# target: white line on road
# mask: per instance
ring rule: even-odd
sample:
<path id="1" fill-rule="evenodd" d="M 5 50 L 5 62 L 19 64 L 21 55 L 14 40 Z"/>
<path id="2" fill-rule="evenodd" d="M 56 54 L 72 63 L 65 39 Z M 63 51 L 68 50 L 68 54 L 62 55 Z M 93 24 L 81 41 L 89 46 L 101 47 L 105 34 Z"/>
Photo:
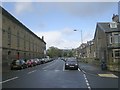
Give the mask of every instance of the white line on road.
<path id="1" fill-rule="evenodd" d="M 41 69 L 46 69 L 51 66 L 53 66 L 51 65 L 53 64 L 49 65 Z"/>
<path id="2" fill-rule="evenodd" d="M 88 89 L 91 90 L 90 84 L 89 83 L 85 74 L 83 74 L 87 85 Z"/>
<path id="3" fill-rule="evenodd" d="M 30 74 L 36 71 L 37 70 L 33 70 L 33 71 L 27 73 Z"/>
<path id="4" fill-rule="evenodd" d="M 88 89 L 91 90 L 91 87 L 88 86 Z"/>
<path id="5" fill-rule="evenodd" d="M 85 76 L 87 75 L 83 74 L 85 78 L 87 77 Z"/>
<path id="6" fill-rule="evenodd" d="M 87 86 L 89 86 L 89 83 L 87 83 Z"/>
<path id="7" fill-rule="evenodd" d="M 55 72 L 61 71 L 59 70 L 55 70 Z"/>
<path id="8" fill-rule="evenodd" d="M 83 70 L 82 71 L 83 73 L 87 73 Z"/>
<path id="9" fill-rule="evenodd" d="M 86 76 L 85 78 L 84 76 L 85 80 L 87 80 Z"/>
<path id="10" fill-rule="evenodd" d="M 15 77 L 1 82 L 0 83 L 0 84 L 13 80 L 18 78 L 19 77 Z"/>
<path id="11" fill-rule="evenodd" d="M 47 69 L 49 67 L 54 65 L 55 64 L 57 63 L 55 62 L 41 69 Z"/>
<path id="12" fill-rule="evenodd" d="M 86 80 L 86 83 L 88 83 L 88 80 Z"/>
<path id="13" fill-rule="evenodd" d="M 78 67 L 78 71 L 82 71 L 79 69 Z"/>

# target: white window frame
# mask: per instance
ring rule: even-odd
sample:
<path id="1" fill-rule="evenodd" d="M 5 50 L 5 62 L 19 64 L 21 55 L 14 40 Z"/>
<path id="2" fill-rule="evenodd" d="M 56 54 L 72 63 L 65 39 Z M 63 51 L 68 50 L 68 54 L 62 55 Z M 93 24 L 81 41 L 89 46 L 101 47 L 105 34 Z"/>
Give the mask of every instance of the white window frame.
<path id="1" fill-rule="evenodd" d="M 113 52 L 113 56 L 114 60 L 112 61 L 116 62 L 116 59 L 120 58 L 120 56 L 116 57 L 115 54 L 116 51 L 120 51 L 120 49 L 114 49 Z"/>
<path id="2" fill-rule="evenodd" d="M 111 22 L 110 24 L 110 28 L 117 28 L 117 23 L 115 22 Z"/>
<path id="3" fill-rule="evenodd" d="M 110 42 L 112 44 L 113 43 L 117 43 L 115 44 L 120 43 L 119 41 L 120 37 L 120 33 L 117 32 L 116 34 L 115 32 L 111 34 L 113 35 L 109 37 L 111 37 L 110 40 L 111 40 L 112 37 L 112 43 Z M 115 35 L 118 34 L 118 42 L 115 42 Z"/>
<path id="4" fill-rule="evenodd" d="M 113 43 L 113 39 L 112 35 L 109 35 L 109 43 L 112 44 Z M 112 40 L 111 41 L 111 39 L 112 39 Z"/>

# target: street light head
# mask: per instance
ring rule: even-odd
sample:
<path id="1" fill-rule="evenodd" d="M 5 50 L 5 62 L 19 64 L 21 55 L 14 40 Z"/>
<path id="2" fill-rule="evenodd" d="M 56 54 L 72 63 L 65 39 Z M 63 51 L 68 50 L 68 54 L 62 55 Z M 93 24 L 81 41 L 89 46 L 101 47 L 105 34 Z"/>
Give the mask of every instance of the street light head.
<path id="1" fill-rule="evenodd" d="M 76 29 L 73 31 L 78 31 Z"/>

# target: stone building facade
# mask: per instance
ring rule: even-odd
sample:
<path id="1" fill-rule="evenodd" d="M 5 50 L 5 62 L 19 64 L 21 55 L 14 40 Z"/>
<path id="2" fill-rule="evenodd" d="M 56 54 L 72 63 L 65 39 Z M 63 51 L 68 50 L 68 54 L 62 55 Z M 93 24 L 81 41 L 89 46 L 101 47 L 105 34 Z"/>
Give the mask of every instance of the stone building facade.
<path id="1" fill-rule="evenodd" d="M 120 31 L 119 27 L 120 29 L 120 24 L 116 18 L 118 18 L 117 14 L 112 16 L 116 16 L 111 19 L 113 19 L 113 21 L 111 22 L 105 22 L 97 23 L 95 35 L 94 39 L 95 41 L 95 54 L 96 58 L 98 58 L 100 62 L 100 63 L 104 61 L 105 63 L 106 61 L 109 70 L 114 71 L 119 71 L 120 61 Z M 114 18 L 115 18 L 115 22 L 114 19 Z"/>
<path id="2" fill-rule="evenodd" d="M 46 49 L 46 42 L 35 34 L 19 21 L 8 12 L 4 9 L 1 6 L 2 10 L 2 28 L 0 29 L 2 34 L 2 47 L 1 46 L 0 48 L 2 48 L 2 60 L 3 65 L 9 65 L 11 61 L 11 60 L 16 59 L 25 59 L 36 58 L 40 58 L 44 57 L 44 53 Z"/>
<path id="3" fill-rule="evenodd" d="M 86 52 L 87 50 L 87 58 L 89 58 L 93 59 L 94 57 L 94 40 L 90 40 L 92 41 L 87 41 Z"/>
<path id="4" fill-rule="evenodd" d="M 92 63 L 93 59 L 94 61 L 95 56 L 94 55 L 95 51 L 94 46 L 94 40 L 90 40 L 92 41 L 87 41 L 87 43 L 82 43 L 79 47 L 78 49 L 77 47 L 77 52 L 78 56 L 77 54 L 78 58 L 80 58 L 82 61 Z"/>
<path id="5" fill-rule="evenodd" d="M 113 13 L 112 22 L 99 22 L 97 23 L 95 32 L 94 39 L 91 41 L 89 41 L 86 43 L 81 44 L 79 48 L 77 49 L 78 53 L 78 55 L 80 58 L 84 58 L 85 63 L 86 61 L 89 62 L 93 62 L 91 63 L 101 66 L 99 65 L 103 62 L 106 62 L 107 65 L 109 70 L 114 71 L 120 71 L 119 66 L 120 68 L 120 27 L 119 16 L 114 14 Z"/>

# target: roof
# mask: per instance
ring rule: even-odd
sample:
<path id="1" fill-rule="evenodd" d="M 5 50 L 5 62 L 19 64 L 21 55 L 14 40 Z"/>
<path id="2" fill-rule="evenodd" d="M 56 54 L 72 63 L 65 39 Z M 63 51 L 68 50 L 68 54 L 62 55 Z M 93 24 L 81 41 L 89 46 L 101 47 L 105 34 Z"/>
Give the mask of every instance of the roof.
<path id="1" fill-rule="evenodd" d="M 46 42 L 35 34 L 29 29 L 18 20 L 7 11 L 3 8 L 0 6 L 0 9 L 2 9 L 2 15 L 6 15 L 5 16 L 10 19 L 17 24 L 26 30 L 26 31 L 30 33 L 40 40 L 46 44 Z"/>
<path id="2" fill-rule="evenodd" d="M 103 31 L 108 32 L 114 31 L 118 31 L 118 25 L 117 28 L 112 28 L 110 27 L 110 23 L 111 23 L 113 22 L 109 22 L 107 23 L 97 23 L 99 28 L 101 28 Z"/>
<path id="3" fill-rule="evenodd" d="M 96 36 L 96 32 L 98 29 L 97 30 L 98 26 L 100 29 L 98 30 L 102 30 L 106 33 L 113 32 L 120 32 L 120 29 L 117 29 L 120 28 L 120 23 L 117 23 L 117 28 L 113 28 L 110 27 L 110 23 L 114 23 L 112 22 L 98 22 L 96 26 L 96 31 L 95 32 L 94 39 Z"/>

